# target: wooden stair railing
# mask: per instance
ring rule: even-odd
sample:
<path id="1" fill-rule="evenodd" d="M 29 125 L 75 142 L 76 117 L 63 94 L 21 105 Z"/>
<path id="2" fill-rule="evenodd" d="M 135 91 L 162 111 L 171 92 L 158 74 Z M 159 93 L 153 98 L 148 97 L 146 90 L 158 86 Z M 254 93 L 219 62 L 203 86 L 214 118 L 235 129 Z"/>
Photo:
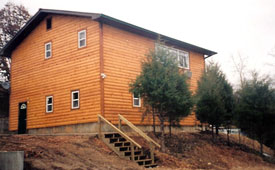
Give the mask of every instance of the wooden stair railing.
<path id="1" fill-rule="evenodd" d="M 146 140 L 149 142 L 150 152 L 151 155 L 150 156 L 152 160 L 152 163 L 155 163 L 154 155 L 155 147 L 156 146 L 160 148 L 161 146 L 151 138 L 147 135 L 141 130 L 138 128 L 132 123 L 126 119 L 126 118 L 119 114 L 118 117 L 119 115 L 119 122 L 118 126 L 121 131 L 122 120 L 127 125 L 133 130 Z"/>
<path id="2" fill-rule="evenodd" d="M 102 116 L 98 114 L 99 128 L 99 134 L 100 138 L 102 137 L 101 124 L 101 120 L 102 120 L 113 128 L 115 131 L 128 140 L 133 144 L 137 146 L 139 148 L 143 148 L 131 138 L 119 129 L 106 119 Z"/>
<path id="3" fill-rule="evenodd" d="M 118 133 L 122 136 L 127 140 L 130 141 L 131 153 L 131 157 L 133 161 L 134 159 L 134 145 L 141 149 L 142 147 L 131 138 L 119 129 L 106 119 L 102 116 L 98 114 L 99 131 L 99 133 L 98 134 L 100 139 L 103 139 L 102 135 L 101 122 L 102 120 L 110 126 Z"/>
<path id="4" fill-rule="evenodd" d="M 157 166 L 155 163 L 154 152 L 155 146 L 160 147 L 160 145 L 153 140 L 125 118 L 123 116 L 119 115 L 119 128 L 118 128 L 98 113 L 98 137 L 111 149 L 119 156 L 122 158 L 129 159 L 139 164 L 139 165 L 143 165 L 146 168 L 150 168 Z M 135 141 L 122 131 L 121 127 L 121 123 L 122 121 L 126 123 L 132 129 L 149 142 L 150 146 L 150 152 L 149 152 Z M 102 123 L 105 123 L 109 125 L 114 131 L 115 132 L 107 133 L 103 133 L 102 130 Z"/>

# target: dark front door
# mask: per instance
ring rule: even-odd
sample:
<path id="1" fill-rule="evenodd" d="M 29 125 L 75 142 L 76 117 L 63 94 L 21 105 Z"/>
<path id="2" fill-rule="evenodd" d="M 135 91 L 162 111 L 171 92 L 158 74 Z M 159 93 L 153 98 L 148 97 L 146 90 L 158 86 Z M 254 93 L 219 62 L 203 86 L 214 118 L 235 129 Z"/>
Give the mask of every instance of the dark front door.
<path id="1" fill-rule="evenodd" d="M 23 103 L 19 103 L 19 114 L 18 129 L 18 134 L 22 134 L 26 133 L 26 120 L 27 116 L 26 118 L 27 114 L 27 102 L 21 102 Z"/>

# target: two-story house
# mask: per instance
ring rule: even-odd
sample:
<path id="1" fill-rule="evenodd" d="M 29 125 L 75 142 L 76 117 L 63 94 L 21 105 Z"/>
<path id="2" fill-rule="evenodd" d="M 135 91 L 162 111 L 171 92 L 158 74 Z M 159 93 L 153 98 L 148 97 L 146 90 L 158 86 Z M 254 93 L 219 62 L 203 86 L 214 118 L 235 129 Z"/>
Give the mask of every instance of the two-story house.
<path id="1" fill-rule="evenodd" d="M 1 55 L 11 58 L 11 80 L 9 126 L 9 130 L 21 133 L 46 133 L 69 132 L 89 132 L 96 131 L 97 114 L 101 114 L 107 119 L 115 123 L 118 114 L 125 116 L 128 120 L 137 125 L 151 125 L 150 117 L 141 122 L 142 114 L 142 100 L 129 92 L 129 84 L 141 71 L 141 61 L 150 50 L 156 47 L 156 41 L 160 34 L 145 29 L 102 14 L 43 9 L 40 9 L 2 50 Z M 178 56 L 180 68 L 192 73 L 190 80 L 190 88 L 194 91 L 197 86 L 197 82 L 200 77 L 205 66 L 205 58 L 212 56 L 215 52 L 165 36 L 161 35 L 166 44 L 163 48 L 167 48 Z M 182 122 L 183 125 L 191 126 L 195 125 L 197 121 L 193 113 Z"/>

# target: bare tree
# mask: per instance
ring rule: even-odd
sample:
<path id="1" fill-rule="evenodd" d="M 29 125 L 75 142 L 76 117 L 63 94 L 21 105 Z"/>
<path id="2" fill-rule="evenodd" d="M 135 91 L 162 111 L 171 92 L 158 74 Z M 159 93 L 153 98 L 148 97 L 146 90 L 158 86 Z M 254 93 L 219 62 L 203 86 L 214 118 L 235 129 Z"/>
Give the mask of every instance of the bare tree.
<path id="1" fill-rule="evenodd" d="M 24 26 L 30 17 L 29 13 L 25 7 L 21 5 L 17 5 L 9 2 L 0 10 L 0 50 L 7 44 L 9 40 L 11 40 L 14 35 Z M 0 81 L 9 81 L 10 70 L 9 69 L 10 65 L 10 61 L 7 57 L 1 56 L 0 59 Z"/>
<path id="2" fill-rule="evenodd" d="M 231 58 L 233 62 L 234 66 L 235 72 L 238 74 L 240 83 L 239 82 L 240 88 L 241 90 L 244 87 L 246 79 L 245 73 L 247 72 L 247 64 L 246 66 L 247 57 L 245 57 L 238 52 L 238 55 L 237 56 L 231 55 Z M 241 132 L 240 128 L 238 132 L 239 144 L 241 143 Z M 230 129 L 228 132 L 227 130 L 227 135 L 229 135 Z"/>
<path id="3" fill-rule="evenodd" d="M 275 49 L 275 45 L 270 51 L 269 53 L 268 51 L 268 57 L 269 55 L 272 59 L 270 60 L 274 61 L 274 62 L 270 62 L 266 63 L 265 64 L 272 67 L 275 67 Z"/>
<path id="4" fill-rule="evenodd" d="M 0 37 L 1 35 L 0 44 L 0 48 L 1 48 L 11 39 L 28 20 L 30 18 L 30 14 L 29 13 L 25 7 L 21 5 L 17 5 L 9 2 L 4 6 L 4 8 L 0 10 Z"/>
<path id="5" fill-rule="evenodd" d="M 233 62 L 235 70 L 237 73 L 239 77 L 240 83 L 240 87 L 243 87 L 246 79 L 245 77 L 245 73 L 247 68 L 246 63 L 247 57 L 242 56 L 239 52 L 238 55 L 236 57 L 232 55 L 231 54 L 231 58 Z"/>

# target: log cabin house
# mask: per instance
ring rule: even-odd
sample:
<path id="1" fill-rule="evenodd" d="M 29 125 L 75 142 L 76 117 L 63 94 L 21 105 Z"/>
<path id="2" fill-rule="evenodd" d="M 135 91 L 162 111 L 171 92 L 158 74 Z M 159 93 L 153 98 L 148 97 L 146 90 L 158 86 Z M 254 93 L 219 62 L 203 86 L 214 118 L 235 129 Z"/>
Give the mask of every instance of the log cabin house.
<path id="1" fill-rule="evenodd" d="M 151 125 L 150 117 L 141 122 L 142 108 L 142 100 L 129 92 L 129 84 L 141 71 L 141 61 L 150 50 L 155 48 L 159 34 L 102 14 L 67 11 L 44 9 L 40 9 L 2 50 L 1 55 L 11 58 L 11 88 L 10 99 L 9 130 L 21 133 L 47 133 L 70 132 L 91 132 L 96 131 L 97 114 L 100 114 L 115 124 L 119 113 L 136 125 Z M 161 36 L 166 43 L 162 48 L 167 48 L 178 55 L 179 67 L 190 73 L 190 88 L 194 91 L 197 86 L 197 82 L 205 66 L 205 59 L 215 54 L 215 52 L 162 35 Z M 182 125 L 189 126 L 195 126 L 197 122 L 194 113 L 182 120 Z"/>

